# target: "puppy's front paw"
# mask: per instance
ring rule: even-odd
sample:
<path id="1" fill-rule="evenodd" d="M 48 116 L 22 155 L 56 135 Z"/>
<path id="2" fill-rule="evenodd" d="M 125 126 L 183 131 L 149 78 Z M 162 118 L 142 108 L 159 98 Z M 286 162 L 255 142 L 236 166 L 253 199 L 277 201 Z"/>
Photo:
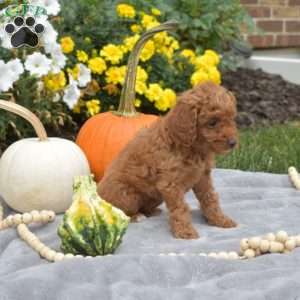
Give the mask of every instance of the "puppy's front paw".
<path id="1" fill-rule="evenodd" d="M 211 225 L 224 228 L 230 228 L 237 227 L 237 223 L 234 221 L 229 217 L 224 215 L 224 216 L 217 218 L 208 220 L 208 223 Z"/>
<path id="2" fill-rule="evenodd" d="M 188 225 L 184 225 L 186 226 L 182 226 L 182 228 L 178 229 L 179 228 L 175 229 L 173 227 L 173 234 L 175 238 L 182 239 L 195 239 L 199 238 L 199 234 L 198 233 L 193 227 L 194 226 Z"/>

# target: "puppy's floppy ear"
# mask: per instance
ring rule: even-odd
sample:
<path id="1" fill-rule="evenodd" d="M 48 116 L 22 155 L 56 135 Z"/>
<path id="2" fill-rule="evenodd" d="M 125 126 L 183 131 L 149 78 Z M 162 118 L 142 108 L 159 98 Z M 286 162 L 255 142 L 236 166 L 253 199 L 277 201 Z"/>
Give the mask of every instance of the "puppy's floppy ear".
<path id="1" fill-rule="evenodd" d="M 177 104 L 173 110 L 169 112 L 169 113 L 166 117 L 166 129 L 171 140 L 175 143 L 182 146 L 189 147 L 193 144 L 196 139 L 197 135 L 197 110 L 195 105 L 178 100 Z"/>

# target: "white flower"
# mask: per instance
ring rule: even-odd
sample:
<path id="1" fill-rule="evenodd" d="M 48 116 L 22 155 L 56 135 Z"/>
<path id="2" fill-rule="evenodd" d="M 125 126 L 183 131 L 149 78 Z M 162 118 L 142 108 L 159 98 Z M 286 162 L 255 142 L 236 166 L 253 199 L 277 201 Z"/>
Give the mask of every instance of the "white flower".
<path id="1" fill-rule="evenodd" d="M 43 46 L 44 44 L 45 49 L 48 48 L 46 49 L 50 50 L 54 44 L 56 44 L 58 34 L 57 31 L 56 31 L 48 20 L 41 18 L 40 17 L 39 23 L 41 23 L 44 27 L 44 32 L 41 34 L 40 39 L 40 40 Z"/>
<path id="2" fill-rule="evenodd" d="M 14 77 L 15 77 L 12 71 L 8 65 L 2 60 L 0 60 L 0 92 L 5 92 L 12 88 L 14 81 Z"/>
<path id="3" fill-rule="evenodd" d="M 10 71 L 12 72 L 13 80 L 16 81 L 19 79 L 20 75 L 24 73 L 24 68 L 22 63 L 20 59 L 17 58 L 17 59 L 12 60 L 7 63 L 7 65 Z"/>
<path id="4" fill-rule="evenodd" d="M 56 0 L 32 0 L 31 3 L 33 5 L 39 5 L 43 7 L 47 10 L 47 14 L 50 15 L 57 16 L 60 11 L 60 5 L 58 1 Z"/>
<path id="5" fill-rule="evenodd" d="M 70 78 L 70 82 L 69 86 L 65 89 L 63 100 L 67 105 L 70 109 L 73 109 L 76 104 L 77 103 L 80 96 L 80 91 L 77 86 L 77 82 L 71 77 Z"/>
<path id="6" fill-rule="evenodd" d="M 80 63 L 79 66 L 78 82 L 78 86 L 81 87 L 85 87 L 91 80 L 91 70 L 85 66 L 86 65 Z"/>
<path id="7" fill-rule="evenodd" d="M 10 37 L 6 32 L 4 28 L 5 28 L 5 25 L 0 23 L 0 42 L 1 40 L 0 46 L 2 46 L 4 48 L 8 49 L 12 49 L 11 40 L 10 42 Z"/>
<path id="8" fill-rule="evenodd" d="M 59 44 L 55 44 L 55 46 L 47 50 L 51 50 L 50 54 L 51 54 L 52 61 L 51 70 L 53 74 L 60 72 L 60 70 L 64 68 L 66 64 L 67 58 L 63 53 Z"/>
<path id="9" fill-rule="evenodd" d="M 49 59 L 44 55 L 38 52 L 36 52 L 28 56 L 25 62 L 25 69 L 29 71 L 31 75 L 36 75 L 34 76 L 40 77 L 47 74 L 50 70 L 52 61 Z"/>

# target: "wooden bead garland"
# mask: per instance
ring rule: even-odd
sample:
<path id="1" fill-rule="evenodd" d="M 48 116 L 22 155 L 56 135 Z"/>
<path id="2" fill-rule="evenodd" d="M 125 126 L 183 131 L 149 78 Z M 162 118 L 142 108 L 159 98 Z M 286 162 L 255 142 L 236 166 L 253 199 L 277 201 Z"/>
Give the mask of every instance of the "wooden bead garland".
<path id="1" fill-rule="evenodd" d="M 300 179 L 297 169 L 294 167 L 289 167 L 288 172 L 289 177 L 291 181 L 297 190 L 300 190 Z"/>
<path id="2" fill-rule="evenodd" d="M 296 248 L 300 246 L 300 236 L 290 236 L 284 231 L 278 231 L 276 234 L 270 233 L 262 237 L 254 237 L 249 239 L 242 239 L 240 245 L 241 255 L 247 258 L 251 258 L 267 253 L 289 253 Z"/>
<path id="3" fill-rule="evenodd" d="M 279 231 L 275 234 L 273 233 L 269 233 L 261 237 L 243 238 L 240 242 L 240 254 L 234 251 L 226 252 L 225 251 L 205 253 L 193 254 L 199 256 L 210 257 L 218 259 L 234 260 L 241 259 L 250 259 L 268 253 L 289 253 L 297 247 L 300 247 L 300 235 L 296 236 L 290 236 L 284 231 Z M 21 239 L 22 239 L 34 250 L 40 254 L 40 256 L 51 262 L 56 262 L 68 259 L 79 258 L 84 258 L 84 256 L 70 253 L 65 254 L 54 250 L 48 247 L 39 240 L 37 236 L 30 231 L 27 225 L 34 223 L 41 223 L 45 224 L 51 222 L 55 219 L 55 213 L 52 211 L 32 211 L 29 213 L 11 215 L 3 220 L 3 208 L 0 204 L 0 230 L 6 229 L 12 227 L 17 227 L 17 231 Z M 183 256 L 188 255 L 185 253 L 169 253 L 167 254 L 161 253 L 160 256 Z M 93 258 L 90 256 L 85 256 L 86 259 Z"/>

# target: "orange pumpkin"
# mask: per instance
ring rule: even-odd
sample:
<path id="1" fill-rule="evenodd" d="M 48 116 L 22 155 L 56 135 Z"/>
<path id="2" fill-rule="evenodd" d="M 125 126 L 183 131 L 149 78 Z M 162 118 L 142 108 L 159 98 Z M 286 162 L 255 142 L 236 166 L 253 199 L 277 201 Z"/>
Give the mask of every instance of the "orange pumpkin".
<path id="1" fill-rule="evenodd" d="M 126 75 L 121 95 L 119 107 L 117 111 L 101 113 L 87 120 L 80 130 L 76 141 L 86 155 L 90 164 L 91 170 L 94 174 L 97 181 L 101 180 L 106 169 L 112 161 L 127 144 L 137 133 L 141 128 L 150 126 L 158 117 L 154 115 L 148 115 L 137 112 L 134 108 L 136 76 L 140 52 L 147 41 L 156 33 L 167 30 L 173 30 L 177 28 L 177 22 L 169 21 L 151 29 L 145 32 L 138 41 L 129 57 Z"/>

